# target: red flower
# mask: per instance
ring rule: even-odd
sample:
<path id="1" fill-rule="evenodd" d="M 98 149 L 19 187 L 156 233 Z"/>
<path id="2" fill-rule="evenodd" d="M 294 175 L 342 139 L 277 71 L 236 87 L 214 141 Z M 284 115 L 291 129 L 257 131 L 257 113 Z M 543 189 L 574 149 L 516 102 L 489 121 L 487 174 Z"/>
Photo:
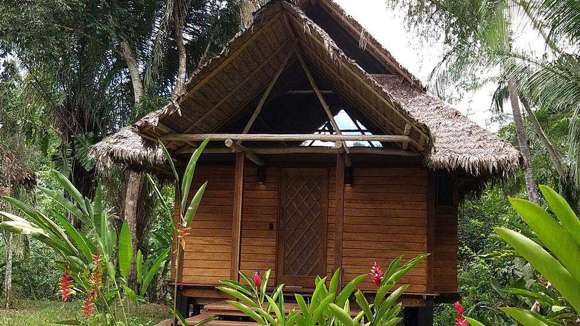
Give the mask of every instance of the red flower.
<path id="1" fill-rule="evenodd" d="M 376 263 L 378 262 L 374 262 L 374 264 L 371 269 L 369 275 L 369 277 L 372 281 L 377 287 L 380 287 L 382 279 L 383 279 L 384 273 L 381 268 L 382 267 Z"/>
<path id="2" fill-rule="evenodd" d="M 456 314 L 456 326 L 469 326 L 469 325 L 468 321 L 464 318 L 463 313 L 464 315 L 464 309 L 460 302 L 458 301 L 454 303 L 454 307 Z"/>
<path id="3" fill-rule="evenodd" d="M 60 289 L 59 291 L 61 295 L 63 302 L 67 302 L 69 298 L 69 297 L 72 293 L 73 284 L 72 283 L 72 278 L 68 272 L 66 268 L 61 276 L 60 283 Z"/>
<path id="4" fill-rule="evenodd" d="M 83 304 L 83 313 L 85 317 L 90 317 L 93 313 L 94 307 L 94 303 L 96 296 L 96 291 L 94 288 L 87 296 Z"/>
<path id="5" fill-rule="evenodd" d="M 256 271 L 253 275 L 252 279 L 257 288 L 259 288 L 261 286 L 262 280 L 260 274 L 257 272 Z"/>

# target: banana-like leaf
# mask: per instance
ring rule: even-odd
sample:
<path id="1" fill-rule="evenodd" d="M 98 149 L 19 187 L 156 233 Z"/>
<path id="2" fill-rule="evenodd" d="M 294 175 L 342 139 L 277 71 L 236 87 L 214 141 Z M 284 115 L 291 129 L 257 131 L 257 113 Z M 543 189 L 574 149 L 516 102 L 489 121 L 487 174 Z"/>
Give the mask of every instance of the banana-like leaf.
<path id="1" fill-rule="evenodd" d="M 77 203 L 77 204 L 86 215 L 89 215 L 86 205 L 85 199 L 78 189 L 72 184 L 69 179 L 59 172 L 54 170 L 50 173 L 55 177 L 57 181 L 65 190 Z"/>
<path id="2" fill-rule="evenodd" d="M 355 298 L 357 303 L 366 317 L 368 321 L 372 320 L 373 316 L 370 305 L 369 304 L 366 298 L 363 293 L 359 290 L 355 293 Z"/>
<path id="3" fill-rule="evenodd" d="M 578 312 L 580 312 L 580 285 L 564 267 L 560 263 L 538 244 L 518 232 L 504 228 L 495 228 L 495 232 L 505 241 L 516 250 L 517 253 L 525 259 L 552 284 L 575 309 Z"/>
<path id="4" fill-rule="evenodd" d="M 138 297 L 135 291 L 127 286 L 125 285 L 124 284 L 123 288 L 125 295 L 130 301 L 135 302 L 137 301 Z"/>
<path id="5" fill-rule="evenodd" d="M 551 252 L 572 275 L 580 284 L 580 248 L 570 234 L 558 223 L 541 207 L 527 200 L 515 198 L 510 198 L 510 202 L 512 206 L 536 234 L 541 243 L 547 247 Z"/>
<path id="6" fill-rule="evenodd" d="M 118 259 L 119 269 L 121 277 L 126 278 L 128 277 L 131 267 L 133 253 L 132 244 L 132 237 L 128 225 L 127 221 L 125 220 L 122 225 L 119 236 L 118 251 Z"/>
<path id="7" fill-rule="evenodd" d="M 40 186 L 36 187 L 54 201 L 79 220 L 85 223 L 89 223 L 84 212 L 80 209 L 72 202 L 65 197 L 63 193 L 50 189 Z"/>
<path id="8" fill-rule="evenodd" d="M 200 203 L 202 199 L 208 184 L 207 180 L 198 190 L 192 199 L 186 212 L 184 218 L 185 226 L 188 227 L 191 223 L 198 209 Z"/>
<path id="9" fill-rule="evenodd" d="M 209 141 L 208 139 L 205 139 L 194 152 L 191 157 L 189 161 L 183 176 L 181 187 L 181 192 L 182 200 L 181 204 L 182 210 L 189 206 L 187 205 L 189 193 L 195 170 L 197 162 L 204 150 Z"/>
<path id="10" fill-rule="evenodd" d="M 500 310 L 523 325 L 524 326 L 551 326 L 543 321 L 537 317 L 537 315 L 528 310 L 524 309 L 509 307 L 500 308 Z"/>
<path id="11" fill-rule="evenodd" d="M 248 306 L 252 307 L 256 307 L 258 305 L 247 296 L 233 289 L 227 287 L 219 286 L 215 288 L 237 299 L 242 303 Z"/>
<path id="12" fill-rule="evenodd" d="M 25 220 L 24 222 L 18 221 L 7 221 L 0 223 L 0 227 L 11 232 L 24 235 L 37 236 L 42 235 L 46 236 L 46 233 L 41 229 L 33 226 Z"/>
<path id="13" fill-rule="evenodd" d="M 505 291 L 511 294 L 526 297 L 531 299 L 536 300 L 547 305 L 553 306 L 558 304 L 557 300 L 554 299 L 547 295 L 543 293 L 538 292 L 534 292 L 529 290 L 517 288 L 509 288 L 505 289 Z"/>
<path id="14" fill-rule="evenodd" d="M 159 255 L 153 262 L 146 273 L 141 282 L 140 291 L 140 295 L 143 296 L 146 294 L 149 287 L 154 277 L 166 261 L 171 249 L 167 249 Z"/>
<path id="15" fill-rule="evenodd" d="M 76 229 L 62 214 L 55 211 L 53 215 L 55 218 L 64 229 L 66 233 L 74 243 L 76 247 L 80 251 L 87 261 L 91 261 L 93 253 L 95 248 L 90 243 L 87 238 Z"/>
<path id="16" fill-rule="evenodd" d="M 570 206 L 564 198 L 550 187 L 541 185 L 539 187 L 541 191 L 551 210 L 553 211 L 560 221 L 565 230 L 567 231 L 574 240 L 579 247 L 580 245 L 580 221 Z"/>

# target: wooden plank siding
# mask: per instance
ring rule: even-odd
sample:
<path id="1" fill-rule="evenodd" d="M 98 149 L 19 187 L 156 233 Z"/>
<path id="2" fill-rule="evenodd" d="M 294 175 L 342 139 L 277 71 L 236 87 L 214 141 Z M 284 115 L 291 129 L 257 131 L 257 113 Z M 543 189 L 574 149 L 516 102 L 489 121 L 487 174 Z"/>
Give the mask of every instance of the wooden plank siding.
<path id="1" fill-rule="evenodd" d="M 405 261 L 427 251 L 427 198 L 428 174 L 426 169 L 416 168 L 354 168 L 353 170 L 353 185 L 345 187 L 344 200 L 343 268 L 346 282 L 360 274 L 368 273 L 370 268 L 375 261 L 386 268 L 392 259 L 403 254 Z M 409 272 L 402 282 L 411 284 L 409 293 L 427 293 L 427 263 L 422 263 Z M 361 284 L 362 288 L 371 290 L 376 288 L 368 279 Z"/>
<path id="2" fill-rule="evenodd" d="M 366 274 L 376 260 L 385 269 L 393 258 L 403 254 L 406 260 L 428 251 L 433 251 L 430 263 L 424 262 L 411 271 L 401 282 L 411 284 L 410 293 L 456 292 L 457 232 L 456 207 L 442 209 L 433 206 L 429 178 L 430 172 L 425 168 L 372 168 L 354 167 L 352 185 L 346 185 L 343 197 L 344 212 L 342 232 L 342 265 L 345 283 L 360 274 Z M 234 186 L 234 166 L 200 166 L 196 172 L 195 187 L 208 180 L 208 188 L 192 225 L 194 234 L 187 237 L 183 265 L 183 283 L 189 284 L 214 286 L 222 279 L 230 278 L 232 257 L 232 233 Z M 274 287 L 276 280 L 278 226 L 280 210 L 281 171 L 279 167 L 266 167 L 265 182 L 257 183 L 257 168 L 246 160 L 244 180 L 241 228 L 240 271 L 249 274 L 258 271 L 272 270 L 270 285 Z M 332 274 L 336 267 L 336 207 L 337 201 L 336 168 L 328 168 L 328 201 L 326 237 L 326 274 Z M 368 279 L 361 284 L 363 289 L 372 290 L 376 288 Z"/>
<path id="3" fill-rule="evenodd" d="M 197 189 L 204 181 L 208 181 L 208 185 L 200 206 L 192 223 L 192 235 L 185 238 L 185 249 L 183 265 L 182 283 L 206 285 L 216 284 L 222 279 L 229 278 L 232 252 L 232 227 L 234 184 L 234 166 L 197 166 L 193 189 Z"/>

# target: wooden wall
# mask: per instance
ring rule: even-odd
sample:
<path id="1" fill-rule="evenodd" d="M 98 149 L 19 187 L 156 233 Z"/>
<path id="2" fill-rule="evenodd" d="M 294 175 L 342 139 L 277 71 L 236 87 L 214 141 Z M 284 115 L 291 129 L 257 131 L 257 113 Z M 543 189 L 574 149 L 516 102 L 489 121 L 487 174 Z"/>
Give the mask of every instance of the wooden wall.
<path id="1" fill-rule="evenodd" d="M 428 175 L 426 169 L 414 168 L 355 168 L 353 172 L 353 185 L 345 187 L 343 250 L 343 266 L 346 279 L 349 280 L 360 274 L 368 273 L 370 268 L 375 261 L 385 269 L 392 259 L 400 255 L 404 255 L 405 261 L 427 251 L 427 195 Z M 408 292 L 425 293 L 427 289 L 427 272 L 425 263 L 421 263 L 414 269 L 401 281 L 412 285 Z M 376 287 L 367 280 L 362 284 L 363 288 L 372 289 Z"/>
<path id="2" fill-rule="evenodd" d="M 431 267 L 425 262 L 421 263 L 402 280 L 411 284 L 410 293 L 455 292 L 457 288 L 456 271 L 457 230 L 456 223 L 456 208 L 433 208 L 428 202 L 432 197 L 428 170 L 421 168 L 354 168 L 352 186 L 345 186 L 342 254 L 344 275 L 347 281 L 357 275 L 367 273 L 375 260 L 386 269 L 391 260 L 400 255 L 408 259 L 432 249 Z M 198 167 L 196 178 L 197 186 L 204 180 L 208 180 L 208 188 L 193 224 L 193 235 L 187 238 L 182 283 L 214 285 L 221 279 L 230 278 L 234 175 L 234 166 Z M 280 193 L 280 168 L 267 167 L 265 183 L 259 184 L 256 179 L 256 168 L 246 162 L 243 194 L 241 256 L 240 270 L 249 274 L 257 270 L 272 269 L 271 285 L 274 285 L 276 274 L 277 236 Z M 335 270 L 336 191 L 335 168 L 329 169 L 327 242 L 326 269 L 329 274 Z M 368 280 L 361 285 L 368 290 L 376 288 Z M 435 234 L 427 236 L 430 228 Z"/>
<path id="3" fill-rule="evenodd" d="M 231 255 L 234 178 L 234 166 L 198 166 L 195 173 L 194 189 L 198 188 L 204 181 L 208 181 L 208 185 L 200 206 L 192 224 L 192 235 L 185 239 L 186 244 L 183 258 L 182 283 L 201 284 L 217 284 L 221 279 L 230 278 Z"/>

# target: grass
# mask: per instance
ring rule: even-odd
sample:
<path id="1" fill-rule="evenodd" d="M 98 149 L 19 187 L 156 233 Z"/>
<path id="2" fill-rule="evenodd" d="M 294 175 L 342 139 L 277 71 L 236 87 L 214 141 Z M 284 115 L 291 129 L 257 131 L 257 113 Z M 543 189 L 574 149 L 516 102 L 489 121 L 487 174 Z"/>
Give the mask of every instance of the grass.
<path id="1" fill-rule="evenodd" d="M 18 326 L 22 325 L 31 326 L 60 325 L 56 322 L 67 320 L 86 320 L 82 315 L 82 302 L 73 302 L 64 304 L 59 301 L 44 301 L 22 300 L 15 303 L 13 309 L 0 309 L 0 326 Z M 141 304 L 136 307 L 132 307 L 130 311 L 130 325 L 154 325 L 163 320 L 169 318 L 169 310 L 165 305 L 149 304 Z M 101 324 L 98 322 L 89 322 L 90 325 L 96 325 Z"/>

